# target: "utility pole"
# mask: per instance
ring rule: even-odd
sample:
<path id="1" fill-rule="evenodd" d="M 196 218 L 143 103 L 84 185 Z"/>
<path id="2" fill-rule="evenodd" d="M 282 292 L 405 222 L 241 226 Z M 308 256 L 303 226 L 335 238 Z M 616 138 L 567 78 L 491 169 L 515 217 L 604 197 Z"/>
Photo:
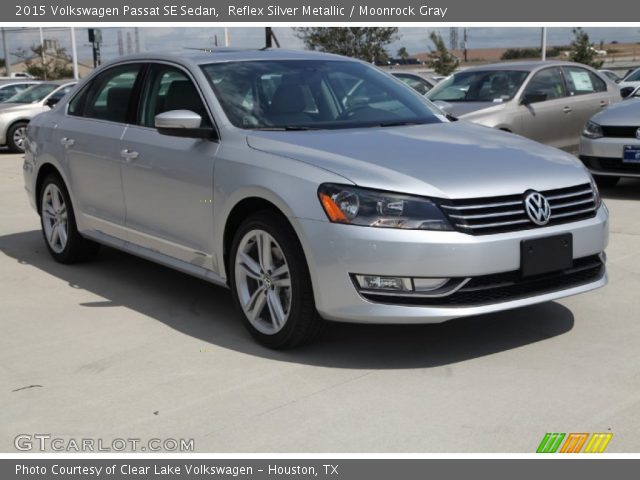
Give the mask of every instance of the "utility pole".
<path id="1" fill-rule="evenodd" d="M 224 45 L 225 47 L 229 47 L 230 45 L 229 27 L 224 27 Z"/>
<path id="2" fill-rule="evenodd" d="M 280 48 L 280 44 L 271 27 L 265 27 L 265 48 L 271 48 L 273 43 L 275 43 L 278 48 Z"/>
<path id="3" fill-rule="evenodd" d="M 39 26 L 39 31 L 41 50 L 41 56 L 43 75 L 43 80 L 47 80 L 46 64 L 45 57 L 45 48 L 44 43 L 43 28 Z"/>
<path id="4" fill-rule="evenodd" d="M 6 30 L 3 26 L 1 29 L 2 34 L 2 38 L 4 53 L 6 76 L 10 77 L 11 75 L 11 63 L 9 55 L 9 51 L 6 34 Z"/>
<path id="5" fill-rule="evenodd" d="M 467 63 L 468 61 L 468 49 L 467 42 L 468 38 L 467 33 L 467 29 L 466 26 L 463 30 L 463 48 L 464 62 Z"/>
<path id="6" fill-rule="evenodd" d="M 77 50 L 76 40 L 75 33 L 75 28 L 70 26 L 72 53 L 73 71 L 74 79 L 77 80 L 79 79 L 78 63 Z"/>

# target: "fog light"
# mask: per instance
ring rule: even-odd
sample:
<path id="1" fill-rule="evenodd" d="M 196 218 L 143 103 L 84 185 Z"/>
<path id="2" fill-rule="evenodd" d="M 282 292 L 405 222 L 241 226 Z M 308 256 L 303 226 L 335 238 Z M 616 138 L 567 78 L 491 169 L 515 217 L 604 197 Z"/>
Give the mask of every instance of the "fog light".
<path id="1" fill-rule="evenodd" d="M 416 292 L 422 292 L 435 290 L 443 286 L 448 282 L 449 278 L 414 278 L 413 281 Z"/>
<path id="2" fill-rule="evenodd" d="M 412 291 L 412 284 L 410 278 L 402 277 L 388 277 L 369 275 L 354 275 L 360 288 L 366 290 L 382 290 L 405 291 Z"/>

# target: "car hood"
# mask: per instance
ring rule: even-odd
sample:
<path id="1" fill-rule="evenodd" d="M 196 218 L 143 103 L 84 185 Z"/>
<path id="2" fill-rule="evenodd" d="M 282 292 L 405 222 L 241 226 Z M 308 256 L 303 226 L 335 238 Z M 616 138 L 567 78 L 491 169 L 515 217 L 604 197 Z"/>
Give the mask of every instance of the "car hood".
<path id="1" fill-rule="evenodd" d="M 0 103 L 0 113 L 8 112 L 27 111 L 34 109 L 42 108 L 38 103 L 30 103 L 26 104 L 22 103 Z"/>
<path id="2" fill-rule="evenodd" d="M 506 103 L 490 102 L 454 102 L 436 101 L 435 103 L 440 109 L 453 116 L 462 118 L 466 115 L 474 113 L 483 113 L 481 114 L 490 113 L 503 109 Z"/>
<path id="3" fill-rule="evenodd" d="M 640 99 L 635 99 L 635 98 L 614 104 L 590 118 L 595 122 L 601 125 L 612 126 L 640 126 Z"/>
<path id="4" fill-rule="evenodd" d="M 589 175 L 576 158 L 559 150 L 539 144 L 516 135 L 465 122 L 451 122 L 434 124 L 400 127 L 288 132 L 254 131 L 247 138 L 248 145 L 257 150 L 302 161 L 335 173 L 361 186 L 443 198 L 463 198 L 484 197 L 519 193 L 531 189 L 542 190 L 566 187 L 589 181 Z"/>

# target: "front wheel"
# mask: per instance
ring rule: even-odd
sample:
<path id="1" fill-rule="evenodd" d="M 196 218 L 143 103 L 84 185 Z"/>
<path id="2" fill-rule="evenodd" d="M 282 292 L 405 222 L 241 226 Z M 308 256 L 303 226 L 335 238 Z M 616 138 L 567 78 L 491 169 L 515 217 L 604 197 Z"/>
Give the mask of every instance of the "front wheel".
<path id="1" fill-rule="evenodd" d="M 17 153 L 24 153 L 25 149 L 27 122 L 17 122 L 8 129 L 7 136 L 7 145 L 12 152 Z"/>
<path id="2" fill-rule="evenodd" d="M 324 323 L 316 311 L 309 272 L 301 246 L 292 228 L 285 219 L 269 211 L 263 211 L 247 219 L 239 228 L 234 237 L 230 254 L 230 283 L 236 304 L 242 312 L 244 323 L 251 334 L 261 343 L 271 348 L 280 349 L 291 348 L 308 342 L 318 335 Z"/>

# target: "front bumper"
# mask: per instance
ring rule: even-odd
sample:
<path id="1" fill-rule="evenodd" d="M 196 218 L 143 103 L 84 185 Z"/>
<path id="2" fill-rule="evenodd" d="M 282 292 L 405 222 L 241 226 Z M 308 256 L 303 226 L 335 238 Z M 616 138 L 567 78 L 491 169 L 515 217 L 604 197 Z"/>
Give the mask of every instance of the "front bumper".
<path id="1" fill-rule="evenodd" d="M 623 154 L 623 149 L 625 145 L 640 146 L 640 139 L 630 138 L 602 137 L 604 138 L 592 139 L 582 137 L 580 147 L 580 159 L 593 175 L 598 175 L 609 176 L 640 177 L 640 164 L 626 163 L 622 162 Z"/>
<path id="2" fill-rule="evenodd" d="M 608 210 L 602 205 L 594 217 L 576 222 L 537 229 L 482 236 L 476 236 L 455 232 L 406 231 L 391 229 L 382 229 L 335 224 L 322 221 L 298 219 L 301 235 L 311 274 L 317 309 L 323 317 L 330 320 L 369 323 L 436 323 L 459 317 L 481 314 L 525 306 L 573 295 L 604 286 L 607 281 L 605 273 L 578 285 L 560 286 L 542 293 L 473 304 L 437 305 L 403 304 L 392 299 L 385 303 L 364 298 L 357 290 L 350 274 L 380 275 L 404 277 L 478 277 L 520 270 L 520 244 L 522 240 L 564 233 L 572 233 L 574 259 L 599 255 L 606 248 L 608 241 Z"/>

